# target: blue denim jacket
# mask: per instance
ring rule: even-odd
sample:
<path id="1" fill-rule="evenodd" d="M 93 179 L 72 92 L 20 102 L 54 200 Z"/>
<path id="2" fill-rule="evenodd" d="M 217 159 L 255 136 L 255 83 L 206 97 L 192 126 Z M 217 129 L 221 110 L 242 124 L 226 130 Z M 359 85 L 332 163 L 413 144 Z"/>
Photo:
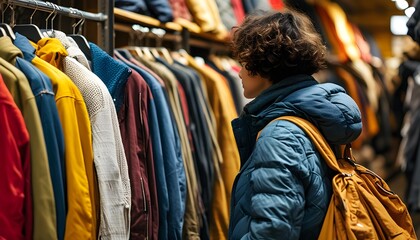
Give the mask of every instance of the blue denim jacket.
<path id="1" fill-rule="evenodd" d="M 58 239 L 64 239 L 67 212 L 66 203 L 65 163 L 64 160 L 64 141 L 63 132 L 55 100 L 55 96 L 51 81 L 44 73 L 39 70 L 30 62 L 33 58 L 35 49 L 31 45 L 27 38 L 15 32 L 16 37 L 14 44 L 17 48 L 13 53 L 9 51 L 8 55 L 15 59 L 15 66 L 25 74 L 29 82 L 37 104 L 45 139 L 51 178 L 52 182 L 56 209 L 56 219 Z"/>

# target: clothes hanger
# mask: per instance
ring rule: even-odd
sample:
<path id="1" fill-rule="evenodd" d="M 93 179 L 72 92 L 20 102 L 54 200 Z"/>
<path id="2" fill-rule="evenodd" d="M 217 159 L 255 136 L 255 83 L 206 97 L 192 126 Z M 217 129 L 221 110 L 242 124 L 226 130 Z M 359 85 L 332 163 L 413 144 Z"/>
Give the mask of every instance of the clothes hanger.
<path id="1" fill-rule="evenodd" d="M 151 33 L 150 34 L 150 29 L 147 27 L 143 27 L 137 24 L 132 26 L 132 28 L 134 31 L 136 41 L 135 42 L 135 51 L 137 51 L 140 53 L 136 55 L 142 56 L 141 57 L 141 58 L 153 61 L 155 60 L 155 54 L 157 53 L 152 53 L 153 51 L 150 46 L 148 37 Z"/>
<path id="2" fill-rule="evenodd" d="M 172 51 L 170 52 L 171 56 L 171 58 L 177 61 L 181 64 L 186 66 L 188 65 L 188 61 L 187 57 L 188 53 L 183 49 L 179 49 L 178 51 Z"/>
<path id="3" fill-rule="evenodd" d="M 130 34 L 131 39 L 134 46 L 129 46 L 125 48 L 134 53 L 135 56 L 145 59 L 153 61 L 155 60 L 155 56 L 153 56 L 157 53 L 152 53 L 152 51 L 150 47 L 148 47 L 148 41 L 147 36 L 149 35 L 150 31 L 148 27 L 143 27 L 137 24 L 133 24 L 135 25 L 132 25 L 132 31 Z"/>
<path id="4" fill-rule="evenodd" d="M 57 14 L 57 9 L 55 8 L 59 6 L 49 2 L 46 2 L 47 4 L 52 6 L 53 7 L 53 11 L 48 15 L 45 21 L 46 25 L 45 29 L 42 29 L 40 30 L 42 35 L 45 37 L 53 37 L 54 34 L 53 29 L 53 21 L 55 18 Z M 49 32 L 48 26 L 48 22 L 50 18 L 53 14 L 53 17 L 51 19 L 51 28 Z"/>
<path id="5" fill-rule="evenodd" d="M 213 62 L 216 66 L 216 67 L 220 69 L 225 70 L 221 62 L 221 58 L 219 57 L 214 53 L 210 53 L 208 57 L 209 60 Z"/>
<path id="6" fill-rule="evenodd" d="M 167 48 L 163 47 L 160 47 L 157 49 L 162 56 L 169 64 L 173 64 L 174 62 L 173 58 L 172 58 L 170 53 L 169 52 Z"/>
<path id="7" fill-rule="evenodd" d="M 162 42 L 166 32 L 164 29 L 158 28 L 154 28 L 153 30 L 152 28 L 152 32 L 156 37 L 156 50 L 158 55 L 164 59 L 170 64 L 173 64 L 174 61 L 171 56 L 167 48 L 163 47 L 162 46 Z"/>
<path id="8" fill-rule="evenodd" d="M 146 57 L 152 60 L 159 58 L 163 58 L 166 61 L 171 64 L 173 63 L 173 60 L 169 52 L 166 48 L 162 47 L 161 46 L 162 41 L 163 37 L 166 32 L 165 30 L 158 28 L 152 28 L 151 30 L 146 32 L 146 35 L 149 35 L 150 37 L 155 39 L 155 43 L 154 46 L 149 45 L 151 44 L 146 44 L 146 47 L 141 48 L 145 56 Z"/>
<path id="9" fill-rule="evenodd" d="M 152 53 L 150 48 L 148 47 L 142 47 L 140 48 L 143 54 L 143 55 L 146 59 L 154 61 L 155 59 L 155 57 Z"/>
<path id="10" fill-rule="evenodd" d="M 149 44 L 146 45 L 148 48 L 154 59 L 160 58 L 160 55 L 156 48 L 158 44 L 158 36 L 155 32 L 155 28 L 152 28 L 151 30 L 146 33 L 150 36 L 151 39 L 155 39 L 156 41 L 157 42 L 153 45 L 150 44 L 150 42 L 149 40 Z"/>
<path id="11" fill-rule="evenodd" d="M 141 40 L 145 40 L 145 41 L 144 45 L 139 49 L 142 51 L 144 58 L 149 60 L 154 61 L 155 59 L 155 57 L 151 51 L 149 41 L 148 35 L 150 35 L 150 29 L 147 27 L 141 27 L 136 29 L 139 33 L 140 31 L 139 36 L 143 37 L 142 38 Z"/>
<path id="12" fill-rule="evenodd" d="M 131 53 L 131 54 L 134 58 L 138 57 L 140 58 L 144 57 L 144 56 L 140 48 L 136 46 L 127 46 L 123 48 L 125 49 Z"/>
<path id="13" fill-rule="evenodd" d="M 214 53 L 211 53 L 208 58 L 211 61 L 221 70 L 226 71 L 230 71 L 232 68 L 232 66 L 227 57 L 228 56 L 222 55 L 218 55 Z"/>
<path id="14" fill-rule="evenodd" d="M 26 37 L 30 40 L 36 43 L 37 42 L 41 39 L 43 38 L 43 36 L 39 28 L 34 24 L 32 22 L 33 17 L 38 8 L 38 4 L 35 0 L 34 2 L 36 5 L 36 7 L 33 13 L 31 14 L 29 24 L 18 24 L 13 27 L 13 31 L 21 34 Z"/>
<path id="15" fill-rule="evenodd" d="M 149 47 L 149 49 L 151 53 L 155 60 L 156 59 L 161 57 L 159 52 L 158 51 L 155 47 Z"/>
<path id="16" fill-rule="evenodd" d="M 0 27 L 0 37 L 7 36 L 7 35 L 4 29 Z"/>
<path id="17" fill-rule="evenodd" d="M 153 61 L 155 60 L 155 57 L 152 52 L 150 47 L 149 46 L 149 41 L 148 36 L 150 31 L 148 27 L 140 27 L 135 29 L 135 32 L 136 30 L 138 34 L 136 35 L 140 38 L 138 40 L 140 41 L 138 49 L 142 52 L 142 56 L 143 58 L 148 60 Z"/>
<path id="18" fill-rule="evenodd" d="M 129 45 L 125 47 L 135 58 L 137 57 L 142 58 L 145 56 L 144 55 L 139 46 L 140 46 L 144 36 L 144 33 L 136 30 L 140 26 L 136 24 L 134 24 L 133 26 L 132 24 L 132 29 L 129 33 L 130 38 L 129 39 Z"/>
<path id="19" fill-rule="evenodd" d="M 0 37 L 7 36 L 8 36 L 5 30 L 1 27 L 0 28 Z M 3 14 L 2 16 L 2 21 L 3 19 Z"/>
<path id="20" fill-rule="evenodd" d="M 205 63 L 205 59 L 199 56 L 194 56 L 194 57 L 189 54 L 185 49 L 181 49 L 177 51 L 179 53 L 181 57 L 185 58 L 185 60 L 188 64 L 189 60 L 189 59 L 193 59 L 198 66 L 203 67 L 204 67 Z"/>
<path id="21" fill-rule="evenodd" d="M 0 28 L 2 28 L 6 35 L 7 36 L 9 36 L 13 41 L 14 39 L 15 41 L 16 37 L 11 27 L 9 27 L 11 26 L 5 23 L 0 23 Z"/>
<path id="22" fill-rule="evenodd" d="M 85 21 L 85 17 L 84 17 L 82 12 L 79 12 L 81 17 L 81 18 L 79 21 L 72 25 L 73 30 L 73 34 L 67 35 L 70 37 L 74 40 L 80 49 L 84 54 L 89 61 L 91 61 L 92 57 L 91 55 L 90 46 L 87 40 L 81 33 L 82 27 Z M 76 35 L 75 30 L 78 25 L 78 31 Z"/>
<path id="23" fill-rule="evenodd" d="M 14 22 L 14 10 L 12 6 L 11 7 L 9 3 L 8 2 L 4 10 L 2 10 L 2 22 L 0 24 L 0 28 L 2 28 L 6 35 L 7 36 L 8 36 L 13 40 L 17 39 L 10 25 L 5 23 L 4 22 L 4 16 L 7 9 L 8 8 L 10 7 L 12 11 L 12 17 L 11 17 Z M 3 5 L 2 3 L 1 5 Z"/>
<path id="24" fill-rule="evenodd" d="M 132 59 L 130 58 L 134 58 L 128 49 L 124 48 L 118 48 L 114 50 L 114 54 L 127 60 Z"/>

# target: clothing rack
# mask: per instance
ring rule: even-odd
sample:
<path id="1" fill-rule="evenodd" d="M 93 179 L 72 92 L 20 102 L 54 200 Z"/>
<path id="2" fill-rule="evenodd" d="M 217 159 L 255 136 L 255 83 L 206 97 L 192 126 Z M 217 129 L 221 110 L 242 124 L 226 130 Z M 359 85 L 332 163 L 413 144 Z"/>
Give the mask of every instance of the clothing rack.
<path id="1" fill-rule="evenodd" d="M 118 32 L 115 45 L 118 48 L 126 46 L 133 35 L 133 26 L 136 25 L 143 27 L 164 29 L 166 32 L 163 43 L 170 43 L 176 46 L 175 48 L 181 48 L 190 53 L 194 53 L 194 55 L 207 56 L 210 52 L 223 53 L 230 53 L 230 46 L 228 40 L 219 38 L 210 33 L 201 32 L 195 29 L 184 27 L 181 23 L 171 22 L 163 23 L 151 17 L 139 14 L 118 8 L 114 8 L 115 26 L 115 31 Z"/>
<path id="2" fill-rule="evenodd" d="M 99 7 L 102 11 L 98 13 L 93 13 L 80 10 L 75 8 L 69 7 L 58 6 L 58 5 L 50 2 L 46 2 L 35 0 L 9 0 L 4 2 L 11 5 L 24 7 L 42 11 L 47 12 L 52 12 L 69 17 L 95 21 L 101 23 L 103 31 L 101 31 L 100 42 L 99 46 L 107 52 L 107 53 L 112 54 L 114 48 L 113 27 L 113 10 L 114 0 L 100 1 Z"/>

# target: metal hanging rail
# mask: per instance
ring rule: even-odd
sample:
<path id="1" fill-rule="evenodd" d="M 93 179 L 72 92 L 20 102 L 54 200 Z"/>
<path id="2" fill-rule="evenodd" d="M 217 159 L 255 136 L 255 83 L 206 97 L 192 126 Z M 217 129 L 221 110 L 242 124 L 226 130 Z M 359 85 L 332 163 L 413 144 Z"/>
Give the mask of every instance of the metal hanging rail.
<path id="1" fill-rule="evenodd" d="M 100 22 L 108 20 L 108 16 L 102 13 L 94 13 L 88 12 L 73 8 L 60 6 L 50 2 L 46 2 L 35 0 L 8 0 L 7 3 L 13 5 L 20 6 L 33 9 L 49 12 L 55 11 L 58 14 L 68 16 L 74 18 L 82 18 Z"/>
<path id="2" fill-rule="evenodd" d="M 114 45 L 113 36 L 113 16 L 109 16 L 109 14 L 113 14 L 112 10 L 113 8 L 113 0 L 106 1 L 108 5 L 112 4 L 112 6 L 102 6 L 102 8 L 107 14 L 101 13 L 93 13 L 80 10 L 75 8 L 69 7 L 65 7 L 49 2 L 45 2 L 37 0 L 8 0 L 3 2 L 7 4 L 48 12 L 55 12 L 55 13 L 73 18 L 85 19 L 99 22 L 103 24 L 103 30 L 101 36 L 104 50 L 110 54 L 113 52 Z"/>

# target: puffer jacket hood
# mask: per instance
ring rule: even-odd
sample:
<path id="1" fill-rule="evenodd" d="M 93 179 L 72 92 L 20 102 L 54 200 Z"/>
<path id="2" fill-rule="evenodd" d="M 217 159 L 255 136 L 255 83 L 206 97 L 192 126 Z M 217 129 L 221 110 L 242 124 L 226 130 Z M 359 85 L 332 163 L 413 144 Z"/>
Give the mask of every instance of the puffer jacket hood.
<path id="1" fill-rule="evenodd" d="M 356 104 L 352 98 L 348 96 L 343 88 L 335 84 L 329 83 L 325 83 L 319 84 L 312 76 L 306 75 L 296 75 L 284 79 L 267 89 L 255 99 L 246 105 L 240 117 L 231 122 L 234 130 L 242 161 L 246 160 L 253 148 L 257 133 L 272 120 L 280 116 L 288 115 L 301 117 L 310 121 L 318 128 L 330 144 L 346 144 L 352 142 L 360 135 L 362 128 L 361 114 Z"/>

